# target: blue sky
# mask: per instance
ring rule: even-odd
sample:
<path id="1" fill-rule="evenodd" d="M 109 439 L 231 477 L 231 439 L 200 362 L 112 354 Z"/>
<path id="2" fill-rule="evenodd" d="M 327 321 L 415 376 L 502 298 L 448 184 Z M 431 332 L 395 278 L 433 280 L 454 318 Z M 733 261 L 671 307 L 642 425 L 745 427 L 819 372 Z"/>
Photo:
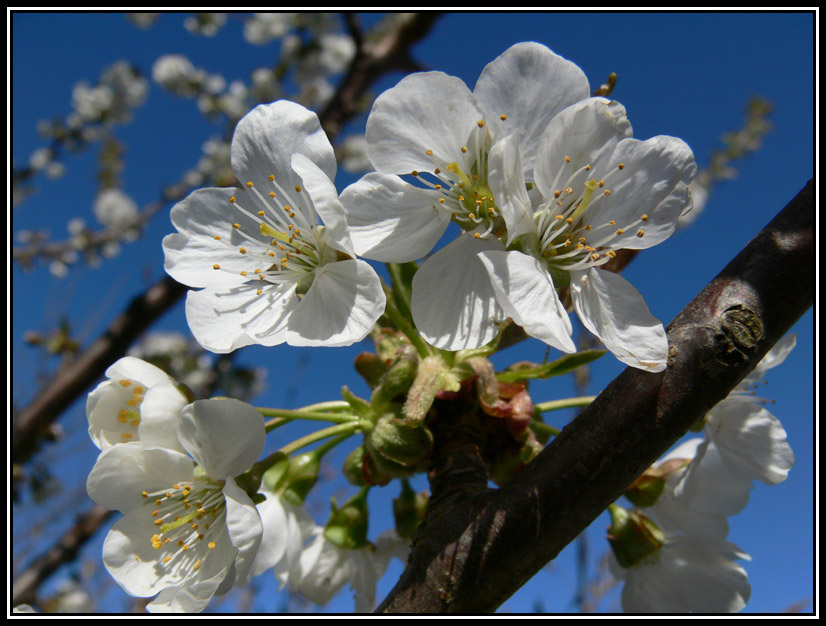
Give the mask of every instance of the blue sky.
<path id="1" fill-rule="evenodd" d="M 540 42 L 581 66 L 595 88 L 613 71 L 620 77 L 613 96 L 625 106 L 638 139 L 663 134 L 679 136 L 693 148 L 699 165 L 705 167 L 722 134 L 740 127 L 747 98 L 756 94 L 774 103 L 772 130 L 757 153 L 736 164 L 739 176 L 715 187 L 707 207 L 692 226 L 638 257 L 623 274 L 644 296 L 653 314 L 666 323 L 801 189 L 814 172 L 814 17 L 807 13 L 457 13 L 445 15 L 412 53 L 423 66 L 460 77 L 472 88 L 483 67 L 512 44 L 529 39 Z M 152 63 L 161 54 L 180 53 L 210 72 L 245 81 L 253 69 L 273 63 L 279 45 L 251 46 L 241 39 L 242 15 L 235 15 L 215 38 L 195 37 L 182 28 L 183 15 L 165 14 L 150 30 L 135 29 L 122 14 L 36 14 L 14 14 L 11 19 L 11 156 L 20 164 L 42 143 L 34 128 L 38 120 L 69 113 L 72 86 L 81 79 L 94 83 L 104 67 L 124 58 L 150 76 Z M 777 612 L 813 596 L 815 424 L 814 419 L 814 318 L 811 310 L 797 324 L 798 345 L 783 365 L 771 371 L 763 394 L 775 400 L 772 411 L 784 424 L 797 461 L 786 483 L 770 488 L 757 483 L 746 511 L 731 519 L 730 539 L 753 557 L 745 565 L 753 590 L 748 612 Z M 49 330 L 65 314 L 85 340 L 92 340 L 134 295 L 163 276 L 161 238 L 173 230 L 166 214 L 157 215 L 139 241 L 126 245 L 120 256 L 98 268 L 78 266 L 60 281 L 42 267 L 28 273 L 12 266 L 12 398 L 23 405 L 37 389 L 34 382 L 44 363 L 20 339 L 25 330 Z M 117 129 L 115 135 L 127 146 L 124 188 L 142 206 L 154 200 L 163 186 L 173 182 L 201 156 L 201 143 L 222 130 L 199 115 L 193 102 L 173 98 L 154 85 L 144 106 L 136 111 L 134 123 Z M 354 356 L 369 347 L 368 343 L 342 349 L 249 348 L 240 361 L 269 368 L 268 388 L 255 404 L 295 407 L 321 400 L 338 399 L 342 383 L 365 395 L 366 389 L 351 369 Z M 37 180 L 37 193 L 12 212 L 11 230 L 48 227 L 58 241 L 66 237 L 66 222 L 78 215 L 93 223 L 95 151 L 65 157 L 66 176 L 55 181 Z M 547 611 L 571 611 L 576 580 L 570 548 L 504 605 L 502 611 L 530 612 L 540 605 Z M 84 398 L 62 417 L 75 463 L 66 473 L 66 493 L 73 493 L 93 464 L 96 450 L 84 437 Z M 623 369 L 610 354 L 593 365 L 590 392 L 596 393 Z M 499 354 L 497 364 L 544 357 L 545 345 L 533 340 Z M 535 402 L 575 393 L 568 379 L 532 386 Z M 604 549 L 605 515 L 588 528 L 591 571 Z M 187 331 L 182 303 L 160 320 L 157 328 Z M 273 610 L 284 600 L 262 581 L 265 591 L 254 604 L 255 610 Z M 103 606 L 112 611 L 128 606 L 124 594 L 110 588 Z M 347 612 L 353 607 L 346 590 L 325 610 Z M 377 515 L 396 491 L 370 494 Z M 84 559 L 98 559 L 101 536 L 84 551 Z M 402 76 L 383 77 L 374 93 L 393 86 Z M 392 587 L 395 568 L 381 581 L 380 598 Z M 356 179 L 340 170 L 336 182 L 340 190 Z M 378 516 L 371 538 L 386 528 L 386 515 Z M 553 416 L 548 421 L 560 426 L 566 418 Z M 364 127 L 362 117 L 347 130 Z M 226 603 L 214 605 L 215 610 L 228 610 Z"/>

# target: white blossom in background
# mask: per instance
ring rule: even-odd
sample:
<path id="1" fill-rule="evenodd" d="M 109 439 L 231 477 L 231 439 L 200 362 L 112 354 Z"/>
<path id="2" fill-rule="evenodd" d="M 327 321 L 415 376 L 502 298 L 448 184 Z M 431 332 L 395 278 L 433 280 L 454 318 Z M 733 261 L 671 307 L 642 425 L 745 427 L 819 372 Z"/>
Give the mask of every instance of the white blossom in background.
<path id="1" fill-rule="evenodd" d="M 325 537 L 323 527 L 317 527 L 310 542 L 303 548 L 298 562 L 290 572 L 288 579 L 291 588 L 312 602 L 321 605 L 326 605 L 347 583 L 355 594 L 355 613 L 367 613 L 372 611 L 375 605 L 377 584 L 394 556 L 406 560 L 409 548 L 407 542 L 399 537 L 394 529 L 385 532 L 376 540 L 375 545 L 368 543 L 361 548 L 349 549 L 337 546 Z"/>
<path id="2" fill-rule="evenodd" d="M 204 91 L 210 94 L 218 94 L 226 87 L 226 81 L 219 75 L 208 74 L 205 70 L 195 67 L 185 56 L 177 54 L 167 54 L 158 58 L 152 66 L 152 77 L 154 81 L 174 95 L 182 97 L 193 97 Z"/>
<path id="3" fill-rule="evenodd" d="M 556 290 L 567 285 L 579 320 L 624 364 L 654 372 L 665 369 L 668 345 L 663 325 L 651 315 L 642 296 L 628 281 L 617 274 L 599 269 L 623 249 L 644 249 L 665 241 L 674 231 L 679 217 L 692 207 L 688 185 L 697 171 L 692 151 L 680 138 L 660 136 L 644 141 L 631 138 L 631 127 L 621 104 L 601 98 L 590 98 L 572 105 L 555 116 L 541 134 L 533 165 L 534 201 L 527 194 L 519 138 L 513 135 L 490 149 L 491 187 L 507 225 L 506 245 L 516 244 L 517 250 L 480 252 L 500 305 L 528 333 L 565 352 L 575 352 L 570 321 Z"/>
<path id="4" fill-rule="evenodd" d="M 258 45 L 263 45 L 275 39 L 279 39 L 289 32 L 293 25 L 295 14 L 278 12 L 274 13 L 257 13 L 244 22 L 244 37 L 247 42 Z"/>
<path id="5" fill-rule="evenodd" d="M 749 557 L 732 544 L 705 539 L 700 537 L 681 536 L 669 540 L 657 551 L 632 568 L 626 569 L 617 567 L 613 570 L 616 576 L 624 581 L 621 598 L 623 611 L 627 613 L 733 613 L 741 611 L 749 600 L 751 590 L 745 570 L 735 561 Z"/>
<path id="6" fill-rule="evenodd" d="M 197 13 L 184 19 L 184 27 L 189 33 L 210 37 L 214 36 L 225 25 L 227 18 L 226 13 Z"/>
<path id="7" fill-rule="evenodd" d="M 766 355 L 751 373 L 728 396 L 709 411 L 704 420 L 704 430 L 709 440 L 713 441 L 729 471 L 750 480 L 759 480 L 768 485 L 774 485 L 784 481 L 795 460 L 793 451 L 787 440 L 787 434 L 779 420 L 765 408 L 765 401 L 755 396 L 754 391 L 768 370 L 782 363 L 796 344 L 796 335 L 790 334 L 781 339 Z"/>
<path id="8" fill-rule="evenodd" d="M 164 238 L 165 268 L 175 280 L 201 290 L 189 292 L 186 305 L 187 323 L 202 347 L 222 354 L 250 344 L 328 346 L 352 345 L 366 336 L 384 310 L 385 296 L 378 276 L 369 264 L 357 259 L 334 183 L 336 164 L 333 150 L 315 114 L 294 102 L 280 101 L 254 108 L 236 127 L 231 149 L 233 169 L 243 185 L 242 189 L 207 188 L 196 191 L 172 209 L 171 218 L 178 232 Z"/>
<path id="9" fill-rule="evenodd" d="M 251 569 L 252 576 L 257 576 L 272 568 L 276 579 L 282 587 L 287 583 L 289 574 L 297 564 L 305 544 L 313 534 L 315 525 L 311 515 L 302 506 L 290 503 L 262 484 L 259 492 L 266 496 L 266 500 L 256 505 L 264 528 L 260 548 Z"/>
<path id="10" fill-rule="evenodd" d="M 656 526 L 651 535 L 649 552 L 627 567 L 621 566 L 612 550 L 610 562 L 611 571 L 615 578 L 624 581 L 621 598 L 623 611 L 627 613 L 726 613 L 742 611 L 748 601 L 751 590 L 746 572 L 736 560 L 750 560 L 750 556 L 726 539 L 729 529 L 726 517 L 737 513 L 747 501 L 751 483 L 728 475 L 725 468 L 713 454 L 704 448 L 702 439 L 696 438 L 682 443 L 656 465 L 660 468 L 667 467 L 663 490 L 653 505 L 640 512 Z M 685 484 L 687 480 L 693 483 L 689 489 Z"/>
<path id="11" fill-rule="evenodd" d="M 261 540 L 262 528 L 258 513 L 251 499 L 235 482 L 235 478 L 250 468 L 264 449 L 265 431 L 262 416 L 252 407 L 232 398 L 195 401 L 183 408 L 176 435 L 188 455 L 165 447 L 142 443 L 111 446 L 101 453 L 87 480 L 87 490 L 91 498 L 108 509 L 120 511 L 123 515 L 104 539 L 103 560 L 108 571 L 128 594 L 139 597 L 158 596 L 146 607 L 152 612 L 197 612 L 203 610 L 216 593 L 223 593 L 236 584 L 246 584 Z"/>
<path id="12" fill-rule="evenodd" d="M 139 210 L 137 204 L 128 194 L 117 188 L 108 188 L 100 191 L 96 197 L 93 206 L 93 211 L 99 223 L 109 229 L 120 231 L 126 234 L 136 228 L 139 217 Z"/>
<path id="13" fill-rule="evenodd" d="M 179 390 L 177 381 L 155 366 L 135 357 L 129 356 L 122 358 L 108 368 L 106 372 L 107 380 L 99 384 L 88 396 L 86 407 L 90 437 L 95 445 L 102 450 L 117 444 L 140 441 L 176 450 L 184 451 L 176 435 L 182 409 L 189 403 L 189 399 Z"/>
<path id="14" fill-rule="evenodd" d="M 384 262 L 403 262 L 423 258 L 441 238 L 451 221 L 459 225 L 464 233 L 423 262 L 413 281 L 412 306 L 414 320 L 423 337 L 435 346 L 449 350 L 478 347 L 492 340 L 498 331 L 497 321 L 505 317 L 478 253 L 492 250 L 505 251 L 505 244 L 498 239 L 505 227 L 500 205 L 505 198 L 494 194 L 488 155 L 503 141 L 513 135 L 523 153 L 520 175 L 530 181 L 533 177 L 533 159 L 542 131 L 559 111 L 589 96 L 589 83 L 581 69 L 538 43 L 516 44 L 485 67 L 472 92 L 461 80 L 438 71 L 412 74 L 376 99 L 366 125 L 367 154 L 377 172 L 369 174 L 342 192 L 357 254 Z M 400 175 L 412 175 L 418 186 L 401 179 Z"/>

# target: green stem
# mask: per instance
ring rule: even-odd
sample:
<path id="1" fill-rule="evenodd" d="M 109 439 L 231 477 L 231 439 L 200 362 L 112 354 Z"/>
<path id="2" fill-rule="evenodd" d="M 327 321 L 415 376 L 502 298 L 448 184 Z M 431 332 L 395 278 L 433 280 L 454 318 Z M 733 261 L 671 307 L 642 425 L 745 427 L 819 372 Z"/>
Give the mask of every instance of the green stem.
<path id="1" fill-rule="evenodd" d="M 277 427 L 297 419 L 302 419 L 314 421 L 324 421 L 342 424 L 353 422 L 359 419 L 351 414 L 342 414 L 338 413 L 334 414 L 318 411 L 308 411 L 303 409 L 293 410 L 273 408 L 262 408 L 260 407 L 256 409 L 265 417 L 271 417 L 276 419 L 268 421 L 265 425 L 266 432 L 270 432 Z M 340 403 L 336 402 L 336 408 L 339 408 Z M 323 404 L 334 404 L 332 403 L 320 403 Z M 310 405 L 314 407 L 319 405 Z"/>
<path id="2" fill-rule="evenodd" d="M 312 444 L 328 437 L 339 436 L 340 441 L 357 432 L 360 428 L 359 422 L 351 420 L 347 423 L 335 425 L 315 432 L 300 438 L 281 448 L 278 452 L 289 455 L 297 450 Z M 337 440 L 334 445 L 340 442 Z"/>
<path id="3" fill-rule="evenodd" d="M 550 401 L 534 405 L 534 411 L 537 413 L 542 413 L 562 409 L 588 406 L 597 396 L 583 396 L 581 397 L 567 398 L 562 400 Z"/>
<path id="4" fill-rule="evenodd" d="M 416 349 L 420 357 L 424 358 L 431 355 L 431 352 L 427 345 L 407 318 L 404 317 L 393 304 L 387 302 L 385 309 L 385 315 L 390 318 L 400 331 L 405 334 L 411 343 Z"/>
<path id="5" fill-rule="evenodd" d="M 553 436 L 557 436 L 561 431 L 555 427 L 539 422 L 532 422 L 531 427 L 535 432 L 543 434 L 547 434 Z"/>

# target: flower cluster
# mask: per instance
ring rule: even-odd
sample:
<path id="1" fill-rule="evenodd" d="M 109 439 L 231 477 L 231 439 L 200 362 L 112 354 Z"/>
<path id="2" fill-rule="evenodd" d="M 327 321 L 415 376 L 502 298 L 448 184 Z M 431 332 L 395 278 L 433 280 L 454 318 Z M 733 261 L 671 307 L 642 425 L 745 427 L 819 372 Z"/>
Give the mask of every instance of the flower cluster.
<path id="1" fill-rule="evenodd" d="M 750 559 L 747 554 L 726 540 L 729 528 L 727 518 L 740 512 L 747 504 L 753 479 L 771 485 L 783 482 L 795 461 L 782 425 L 765 407 L 765 402 L 752 395 L 752 386 L 771 368 L 782 362 L 794 346 L 795 337 L 791 334 L 776 345 L 739 387 L 710 411 L 703 421 L 704 438 L 693 438 L 680 445 L 637 480 L 627 493 L 630 500 L 646 510 L 630 512 L 613 505 L 609 537 L 615 558 L 613 571 L 615 576 L 625 581 L 622 593 L 622 605 L 625 612 L 706 613 L 736 612 L 744 608 L 749 598 L 750 588 L 745 570 L 735 560 Z"/>
<path id="2" fill-rule="evenodd" d="M 574 352 L 571 324 L 557 290 L 567 288 L 579 318 L 623 363 L 656 372 L 666 366 L 667 343 L 663 326 L 653 318 L 639 293 L 622 277 L 600 269 L 622 249 L 643 249 L 661 242 L 674 231 L 676 220 L 692 206 L 688 187 L 696 171 L 692 150 L 678 138 L 660 136 L 644 141 L 634 139 L 622 105 L 602 98 L 589 98 L 589 84 L 580 68 L 535 42 L 514 45 L 484 69 L 472 93 L 461 80 L 436 71 L 411 75 L 377 98 L 367 122 L 366 152 L 376 170 L 342 192 L 342 198 L 357 254 L 387 263 L 421 259 L 441 239 L 451 222 L 459 226 L 459 236 L 424 262 L 413 280 L 412 311 L 418 330 L 429 343 L 446 350 L 477 348 L 494 339 L 500 321 L 509 316 L 529 334 L 563 351 Z"/>

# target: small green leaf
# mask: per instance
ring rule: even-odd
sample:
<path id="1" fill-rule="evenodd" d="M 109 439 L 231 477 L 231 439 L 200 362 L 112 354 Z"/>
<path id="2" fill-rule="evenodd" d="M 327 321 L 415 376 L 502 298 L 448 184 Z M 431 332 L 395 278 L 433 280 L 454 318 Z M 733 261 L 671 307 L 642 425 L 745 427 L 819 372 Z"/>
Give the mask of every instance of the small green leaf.
<path id="1" fill-rule="evenodd" d="M 515 382 L 533 379 L 542 379 L 566 374 L 603 356 L 607 352 L 603 350 L 591 350 L 575 353 L 545 364 L 537 364 L 524 362 L 515 364 L 507 370 L 496 375 L 497 379 L 501 382 Z"/>

